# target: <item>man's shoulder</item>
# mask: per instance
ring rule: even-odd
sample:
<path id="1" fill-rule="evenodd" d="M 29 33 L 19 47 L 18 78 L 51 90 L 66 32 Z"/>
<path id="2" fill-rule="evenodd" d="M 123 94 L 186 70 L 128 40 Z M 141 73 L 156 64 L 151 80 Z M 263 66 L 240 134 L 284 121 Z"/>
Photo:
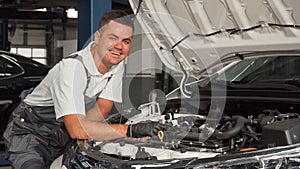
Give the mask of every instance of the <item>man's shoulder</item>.
<path id="1" fill-rule="evenodd" d="M 64 74 L 67 73 L 67 74 L 71 73 L 72 72 L 77 72 L 79 70 L 81 72 L 85 72 L 85 70 L 84 66 L 79 60 L 75 59 L 63 58 L 65 59 L 63 59 L 55 65 L 52 69 L 58 71 L 59 71 L 60 74 Z M 67 72 L 68 72 L 70 72 L 68 73 Z"/>

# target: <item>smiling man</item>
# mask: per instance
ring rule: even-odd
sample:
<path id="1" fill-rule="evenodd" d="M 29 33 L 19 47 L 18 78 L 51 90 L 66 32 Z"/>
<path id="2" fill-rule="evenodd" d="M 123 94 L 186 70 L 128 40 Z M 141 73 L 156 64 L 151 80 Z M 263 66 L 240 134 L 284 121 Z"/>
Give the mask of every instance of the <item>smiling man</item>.
<path id="1" fill-rule="evenodd" d="M 108 115 L 114 103 L 122 101 L 122 77 L 124 70 L 123 61 L 127 56 L 129 52 L 133 36 L 133 25 L 132 18 L 128 17 L 124 11 L 118 10 L 113 10 L 106 13 L 101 19 L 99 26 L 99 30 L 95 32 L 93 42 L 83 49 L 57 63 L 39 85 L 32 91 L 24 91 L 22 97 L 24 98 L 20 104 L 13 112 L 13 117 L 4 134 L 10 162 L 11 161 L 14 169 L 38 169 L 49 168 L 51 162 L 63 152 L 67 144 L 73 139 L 108 140 L 125 137 L 140 137 L 157 135 L 159 130 L 164 130 L 169 126 L 153 122 L 141 123 L 129 125 L 121 124 L 107 124 L 102 122 Z"/>

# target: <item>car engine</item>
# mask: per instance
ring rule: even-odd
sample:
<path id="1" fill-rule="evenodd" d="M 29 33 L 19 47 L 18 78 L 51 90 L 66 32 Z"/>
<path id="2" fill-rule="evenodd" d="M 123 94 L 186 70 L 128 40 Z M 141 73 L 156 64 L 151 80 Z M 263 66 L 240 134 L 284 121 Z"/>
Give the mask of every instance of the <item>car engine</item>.
<path id="1" fill-rule="evenodd" d="M 193 99 L 180 100 L 176 99 L 167 100 L 154 100 L 148 103 L 142 105 L 137 109 L 128 109 L 121 113 L 111 115 L 105 122 L 112 124 L 131 124 L 148 121 L 155 121 L 163 124 L 168 123 L 170 127 L 166 130 L 157 132 L 157 136 L 138 138 L 127 137 L 119 139 L 104 141 L 89 141 L 88 144 L 79 144 L 74 150 L 76 154 L 71 161 L 74 168 L 85 168 L 164 168 L 192 168 L 207 169 L 216 168 L 225 169 L 232 168 L 236 169 L 243 168 L 262 168 L 266 169 L 281 168 L 299 168 L 300 162 L 300 116 L 297 110 L 299 110 L 296 104 L 275 105 L 278 109 L 271 109 L 273 104 L 257 104 L 246 102 L 243 105 L 241 101 L 239 106 L 233 100 L 226 102 L 225 109 L 222 110 L 217 107 L 211 108 L 204 100 L 200 103 L 206 105 L 196 106 L 192 101 Z M 244 108 L 249 108 L 249 104 L 253 105 L 250 110 L 259 113 L 250 113 Z M 234 107 L 240 107 L 234 110 Z M 202 109 L 208 105 L 209 107 Z"/>
<path id="2" fill-rule="evenodd" d="M 112 141 L 97 142 L 95 145 L 101 152 L 112 155 L 116 155 L 120 158 L 129 159 L 144 159 L 151 160 L 178 159 L 195 157 L 202 158 L 206 158 L 229 154 L 234 154 L 260 150 L 280 146 L 295 144 L 300 142 L 300 117 L 298 113 L 283 113 L 276 110 L 266 109 L 254 116 L 248 116 L 236 115 L 230 116 L 225 114 L 219 119 L 209 119 L 209 116 L 191 113 L 183 108 L 172 108 L 160 113 L 159 108 L 157 104 L 143 105 L 141 111 L 127 119 L 127 124 L 150 120 L 162 123 L 169 123 L 173 126 L 163 132 L 159 132 L 157 136 L 153 137 L 137 138 L 125 138 Z M 119 117 L 110 118 L 111 123 L 115 120 L 120 121 Z"/>

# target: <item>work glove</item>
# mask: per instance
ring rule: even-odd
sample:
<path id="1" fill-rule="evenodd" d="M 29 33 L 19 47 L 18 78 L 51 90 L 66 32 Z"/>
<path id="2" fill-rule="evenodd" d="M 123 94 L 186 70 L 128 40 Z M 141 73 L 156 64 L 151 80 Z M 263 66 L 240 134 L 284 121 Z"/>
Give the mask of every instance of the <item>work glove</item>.
<path id="1" fill-rule="evenodd" d="M 148 122 L 144 122 L 135 124 L 131 124 L 128 126 L 127 133 L 126 135 L 129 137 L 134 137 L 138 138 L 146 136 L 157 136 L 159 131 L 164 131 L 168 129 L 168 128 L 172 126 L 172 125 L 168 123 L 164 124 L 158 122 L 150 121 Z"/>

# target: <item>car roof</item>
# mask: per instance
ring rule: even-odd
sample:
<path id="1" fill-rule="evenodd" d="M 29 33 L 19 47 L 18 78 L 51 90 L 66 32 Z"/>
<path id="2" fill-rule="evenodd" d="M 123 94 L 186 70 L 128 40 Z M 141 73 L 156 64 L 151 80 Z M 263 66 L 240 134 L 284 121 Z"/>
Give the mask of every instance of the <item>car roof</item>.
<path id="1" fill-rule="evenodd" d="M 0 51 L 0 56 L 4 56 L 8 59 L 10 59 L 21 64 L 24 63 L 30 63 L 40 67 L 43 67 L 49 69 L 49 66 L 38 62 L 31 59 L 22 55 L 17 54 L 1 50 Z"/>

